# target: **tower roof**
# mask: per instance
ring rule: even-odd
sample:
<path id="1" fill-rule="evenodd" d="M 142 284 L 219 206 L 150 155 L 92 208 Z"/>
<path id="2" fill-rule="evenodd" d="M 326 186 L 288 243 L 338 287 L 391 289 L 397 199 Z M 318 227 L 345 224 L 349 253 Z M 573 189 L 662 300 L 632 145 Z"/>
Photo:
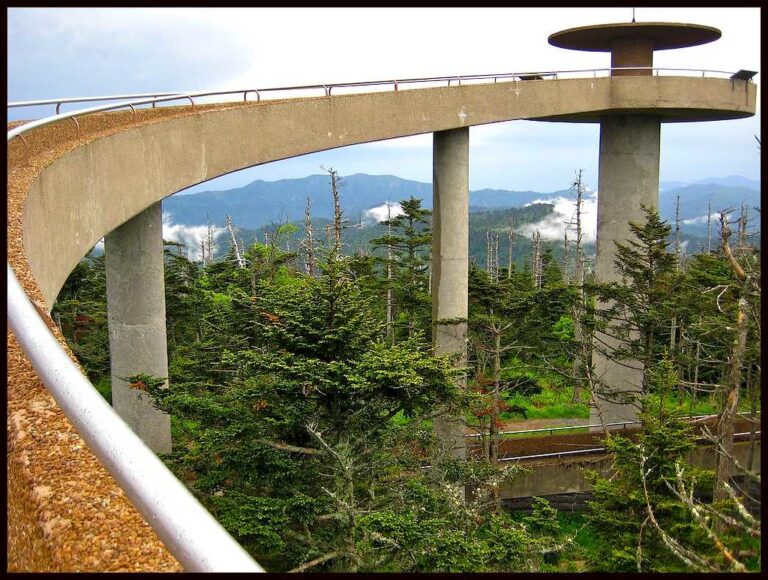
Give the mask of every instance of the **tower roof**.
<path id="1" fill-rule="evenodd" d="M 653 50 L 662 50 L 689 47 L 708 43 L 721 38 L 721 31 L 716 28 L 702 25 L 679 23 L 645 22 L 632 22 L 595 25 L 573 28 L 557 32 L 549 36 L 549 43 L 558 47 L 576 50 L 606 52 L 611 51 L 613 41 L 619 39 L 650 39 L 653 43 Z"/>

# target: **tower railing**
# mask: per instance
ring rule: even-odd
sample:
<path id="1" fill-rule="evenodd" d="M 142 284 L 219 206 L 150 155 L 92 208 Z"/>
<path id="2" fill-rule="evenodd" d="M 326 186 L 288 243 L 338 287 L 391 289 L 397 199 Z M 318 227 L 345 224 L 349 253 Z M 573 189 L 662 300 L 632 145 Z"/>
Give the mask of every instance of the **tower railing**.
<path id="1" fill-rule="evenodd" d="M 704 78 L 731 78 L 736 73 L 727 71 L 702 69 L 656 67 L 608 67 L 604 68 L 554 70 L 443 76 L 319 84 L 278 87 L 217 90 L 213 91 L 180 91 L 175 93 L 161 92 L 127 95 L 62 98 L 9 102 L 7 108 L 16 108 L 51 105 L 56 105 L 56 115 L 60 114 L 61 105 L 66 104 L 128 99 L 145 99 L 138 102 L 116 104 L 100 111 L 133 106 L 148 105 L 155 107 L 158 103 L 181 99 L 191 99 L 196 98 L 242 94 L 244 101 L 249 101 L 248 96 L 252 94 L 258 102 L 269 93 L 292 92 L 323 91 L 325 96 L 331 96 L 333 89 L 340 89 L 382 87 L 397 91 L 410 85 L 436 84 L 440 86 L 455 86 L 475 82 L 525 82 L 537 80 L 555 80 L 569 78 L 595 78 L 609 76 L 615 71 L 649 71 L 652 76 L 669 76 L 671 72 L 684 76 L 694 76 Z M 85 110 L 76 114 L 83 114 L 96 111 Z"/>
<path id="2" fill-rule="evenodd" d="M 205 509 L 159 459 L 122 420 L 100 395 L 59 343 L 26 295 L 9 262 L 7 268 L 7 322 L 35 370 L 59 406 L 95 454 L 120 485 L 134 505 L 186 571 L 222 571 L 259 572 L 264 571 Z M 187 99 L 193 107 L 203 98 L 241 95 L 244 102 L 253 94 L 257 102 L 270 93 L 322 90 L 325 97 L 331 97 L 334 89 L 385 87 L 397 91 L 405 86 L 431 84 L 454 86 L 475 82 L 539 82 L 572 76 L 595 77 L 609 75 L 614 68 L 446 76 L 250 89 L 66 98 L 11 102 L 6 105 L 10 108 L 56 105 L 56 115 L 25 123 L 7 132 L 7 142 L 19 136 L 29 155 L 25 132 L 70 118 L 80 130 L 75 117 L 129 107 L 136 116 L 136 108 Z M 724 71 L 640 67 L 633 70 L 650 70 L 653 75 L 671 72 L 711 76 L 734 75 Z M 61 104 L 111 101 L 119 102 L 61 113 Z"/>

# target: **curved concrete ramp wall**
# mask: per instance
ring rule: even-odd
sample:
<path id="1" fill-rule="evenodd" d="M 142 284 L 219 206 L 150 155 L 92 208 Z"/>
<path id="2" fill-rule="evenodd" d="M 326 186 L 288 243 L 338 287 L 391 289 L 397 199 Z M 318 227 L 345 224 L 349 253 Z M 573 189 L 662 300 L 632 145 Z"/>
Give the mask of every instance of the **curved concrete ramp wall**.
<path id="1" fill-rule="evenodd" d="M 200 108 L 178 107 L 176 114 L 107 135 L 76 148 L 54 160 L 30 185 L 24 212 L 23 232 L 26 255 L 47 304 L 51 305 L 70 271 L 88 250 L 108 232 L 157 201 L 184 188 L 224 174 L 271 161 L 342 146 L 489 123 L 519 119 L 582 119 L 616 111 L 652 109 L 671 121 L 679 111 L 696 112 L 714 119 L 753 115 L 755 99 L 725 80 L 676 77 L 626 77 L 515 82 L 324 97 Z M 128 113 L 98 115 L 92 122 L 114 123 L 115 117 L 130 118 Z M 73 123 L 63 129 L 73 133 Z M 753 94 L 756 86 L 748 85 Z"/>
<path id="2" fill-rule="evenodd" d="M 69 120 L 35 130 L 25 136 L 29 149 L 17 138 L 8 145 L 8 259 L 29 296 L 53 328 L 48 312 L 72 268 L 100 238 L 157 201 L 191 185 L 253 165 L 347 145 L 514 119 L 591 121 L 615 111 L 650 110 L 671 122 L 680 111 L 710 119 L 745 117 L 754 114 L 755 85 L 735 87 L 727 80 L 683 77 L 623 78 L 528 81 L 251 103 L 161 108 L 93 115 L 79 119 L 79 133 Z M 12 334 L 8 331 L 8 570 L 150 571 L 179 570 L 178 565 L 93 456 L 33 372 Z M 62 336 L 53 330 L 66 349 Z"/>

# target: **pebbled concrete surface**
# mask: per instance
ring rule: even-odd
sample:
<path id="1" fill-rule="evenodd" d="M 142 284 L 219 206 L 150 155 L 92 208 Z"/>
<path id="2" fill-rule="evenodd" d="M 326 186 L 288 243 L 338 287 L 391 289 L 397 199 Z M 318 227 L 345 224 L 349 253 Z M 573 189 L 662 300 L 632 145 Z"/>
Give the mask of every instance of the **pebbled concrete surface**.
<path id="1" fill-rule="evenodd" d="M 49 394 L 24 355 L 12 332 L 7 331 L 7 476 L 8 480 L 7 571 L 74 571 L 177 572 L 183 570 L 90 450 Z M 66 348 L 65 341 L 49 317 L 37 284 L 31 276 L 23 248 L 21 225 L 25 197 L 31 183 L 40 170 L 57 158 L 81 144 L 125 129 L 127 125 L 139 125 L 216 108 L 253 105 L 223 104 L 138 110 L 135 121 L 128 111 L 93 115 L 80 119 L 80 137 L 76 137 L 74 122 L 62 122 L 30 132 L 28 136 L 29 154 L 19 138 L 14 139 L 8 146 L 8 258 L 26 292 L 35 302 L 61 344 Z M 22 123 L 8 123 L 8 130 Z"/>

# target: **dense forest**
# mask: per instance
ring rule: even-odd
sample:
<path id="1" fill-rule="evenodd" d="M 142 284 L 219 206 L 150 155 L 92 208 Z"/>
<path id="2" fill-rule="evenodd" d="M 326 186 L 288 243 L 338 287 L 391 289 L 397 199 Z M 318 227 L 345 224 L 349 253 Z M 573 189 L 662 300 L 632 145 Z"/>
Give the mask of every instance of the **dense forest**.
<path id="1" fill-rule="evenodd" d="M 165 270 L 170 389 L 159 389 L 165 377 L 131 376 L 132 385 L 149 390 L 157 406 L 171 414 L 174 451 L 161 458 L 237 540 L 269 571 L 744 571 L 760 567 L 759 499 L 749 497 L 759 476 L 733 457 L 734 426 L 738 412 L 760 413 L 760 251 L 748 240 L 746 219 L 725 211 L 709 252 L 692 254 L 682 263 L 677 229 L 646 208 L 646 221 L 630 225 L 636 239 L 618 247 L 616 264 L 624 279 L 607 285 L 593 280 L 578 229 L 568 242 L 516 241 L 507 215 L 486 227 L 473 243 L 484 244 L 484 259 L 472 261 L 469 279 L 468 364 L 431 353 L 430 214 L 415 197 L 400 201 L 404 213 L 384 222 L 364 244 L 349 244 L 334 171 L 330 170 L 329 195 L 335 200 L 335 220 L 314 224 L 309 206 L 304 224 L 273 228 L 270 237 L 243 244 L 234 233 L 224 255 L 209 252 L 196 262 L 179 243 L 165 242 Z M 605 439 L 615 470 L 611 478 L 592 472 L 593 496 L 586 512 L 559 513 L 541 498 L 525 513 L 506 510 L 499 488 L 522 469 L 500 456 L 503 426 L 522 418 L 587 418 L 606 387 L 595 377 L 592 356 L 601 348 L 596 333 L 618 333 L 626 347 L 605 353 L 618 361 L 638 360 L 644 363 L 643 394 L 635 400 L 645 429 L 633 438 L 610 432 Z M 91 254 L 72 272 L 52 313 L 95 386 L 110 399 L 110 382 L 104 257 Z M 481 443 L 464 462 L 438 453 L 432 423 L 445 412 L 464 417 L 468 431 L 482 434 Z M 704 412 L 719 415 L 713 429 L 704 431 L 720 457 L 714 471 L 688 465 L 685 454 L 702 442 L 684 417 Z M 520 243 L 511 260 L 502 252 L 505 242 Z M 529 220 L 540 220 L 533 206 Z"/>

